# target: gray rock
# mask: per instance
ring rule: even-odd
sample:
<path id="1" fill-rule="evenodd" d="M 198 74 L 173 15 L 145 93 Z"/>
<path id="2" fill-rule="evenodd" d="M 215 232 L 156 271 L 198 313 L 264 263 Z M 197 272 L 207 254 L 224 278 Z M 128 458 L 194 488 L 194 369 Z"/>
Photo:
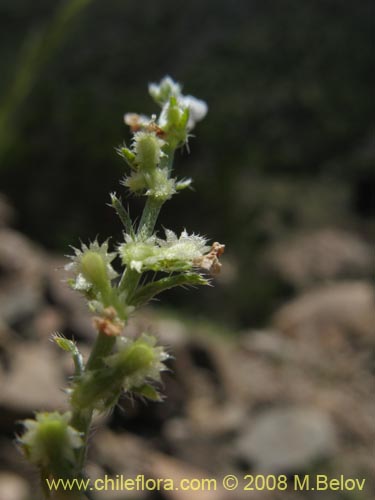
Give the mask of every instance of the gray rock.
<path id="1" fill-rule="evenodd" d="M 287 241 L 278 244 L 269 252 L 269 261 L 273 267 L 283 279 L 294 286 L 304 288 L 312 285 L 318 282 L 340 278 L 361 278 L 368 277 L 372 271 L 373 260 L 371 247 L 357 235 L 335 229 L 327 228 L 308 234 L 298 235 Z"/>
<path id="2" fill-rule="evenodd" d="M 305 293 L 279 309 L 274 316 L 274 323 L 275 327 L 285 333 L 293 334 L 308 331 L 314 333 L 335 329 L 357 335 L 359 338 L 368 339 L 373 337 L 374 329 L 375 294 L 374 288 L 369 283 L 360 281 L 354 282 L 349 281 L 323 286 Z"/>
<path id="3" fill-rule="evenodd" d="M 335 430 L 332 423 L 327 414 L 314 409 L 299 407 L 271 409 L 259 415 L 247 429 L 240 436 L 236 444 L 239 457 L 255 465 L 256 472 L 267 473 L 294 473 L 306 470 L 318 460 L 329 457 L 335 452 L 336 444 Z"/>
<path id="4" fill-rule="evenodd" d="M 27 500 L 29 497 L 29 488 L 27 482 L 22 478 L 20 476 L 10 472 L 0 472 L 0 499 L 9 500 Z"/>
<path id="5" fill-rule="evenodd" d="M 286 359 L 291 347 L 291 341 L 278 331 L 274 330 L 250 330 L 248 331 L 242 332 L 240 339 L 240 345 L 243 347 L 245 351 L 257 356 L 262 356 L 268 359 L 281 360 Z"/>
<path id="6" fill-rule="evenodd" d="M 63 376 L 62 367 L 62 356 L 57 347 L 45 338 L 45 342 L 27 342 L 12 345 L 10 353 L 10 365 L 8 370 L 0 375 L 1 382 L 0 399 L 0 405 L 5 407 L 12 411 L 16 418 L 35 411 L 63 409 L 67 409 L 67 398 L 61 389 L 68 385 Z"/>
<path id="7" fill-rule="evenodd" d="M 0 228 L 0 267 L 1 271 L 0 282 L 0 316 L 6 323 L 11 324 L 24 318 L 30 315 L 38 308 L 42 301 L 43 297 L 43 259 L 42 252 L 24 237 L 13 230 Z"/>

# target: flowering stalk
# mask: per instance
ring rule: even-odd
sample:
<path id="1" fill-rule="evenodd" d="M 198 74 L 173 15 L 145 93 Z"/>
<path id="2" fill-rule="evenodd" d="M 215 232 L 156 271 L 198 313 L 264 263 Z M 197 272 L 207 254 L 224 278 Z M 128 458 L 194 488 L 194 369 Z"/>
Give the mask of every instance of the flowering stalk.
<path id="1" fill-rule="evenodd" d="M 57 334 L 53 336 L 54 342 L 62 349 L 71 354 L 75 368 L 75 374 L 67 391 L 71 410 L 66 413 L 37 413 L 35 419 L 24 421 L 25 432 L 18 440 L 28 460 L 39 467 L 46 496 L 51 496 L 45 485 L 46 478 L 83 478 L 89 431 L 94 414 L 111 410 L 124 391 L 157 401 L 161 400 L 158 388 L 161 372 L 166 369 L 165 361 L 170 357 L 153 336 L 144 333 L 136 339 L 125 337 L 125 327 L 134 310 L 164 291 L 179 286 L 209 285 L 207 274 L 220 272 L 219 258 L 225 247 L 218 243 L 208 246 L 204 237 L 183 231 L 180 235 L 166 229 L 164 237 L 158 236 L 154 230 L 162 206 L 171 197 L 191 184 L 191 179 L 178 179 L 172 176 L 174 152 L 187 143 L 190 132 L 207 111 L 206 103 L 191 96 L 183 96 L 180 85 L 167 76 L 160 83 L 149 85 L 149 92 L 161 109 L 160 115 L 149 117 L 132 113 L 125 114 L 124 121 L 130 127 L 133 137 L 130 147 L 124 145 L 117 149 L 129 168 L 121 183 L 133 194 L 146 196 L 146 204 L 137 228 L 132 221 L 129 213 L 115 193 L 111 194 L 111 204 L 124 226 L 123 241 L 110 253 L 108 241 L 100 244 L 97 240 L 76 250 L 66 268 L 71 274 L 68 282 L 73 289 L 84 295 L 93 314 L 93 324 L 97 332 L 97 337 L 89 357 L 85 364 L 76 343 Z M 61 495 L 85 498 L 82 492 L 60 492 Z M 123 266 L 120 273 L 113 268 L 113 261 L 117 258 Z"/>

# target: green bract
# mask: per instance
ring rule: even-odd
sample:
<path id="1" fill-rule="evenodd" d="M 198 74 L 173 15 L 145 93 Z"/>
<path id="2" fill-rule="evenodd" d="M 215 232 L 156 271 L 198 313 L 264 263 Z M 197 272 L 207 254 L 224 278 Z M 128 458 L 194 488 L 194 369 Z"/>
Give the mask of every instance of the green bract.
<path id="1" fill-rule="evenodd" d="M 122 181 L 123 185 L 129 188 L 129 190 L 136 194 L 143 194 L 154 198 L 163 201 L 169 200 L 176 191 L 176 184 L 175 179 L 169 178 L 169 174 L 167 170 L 158 168 L 150 172 L 141 170 L 133 172 Z"/>
<path id="2" fill-rule="evenodd" d="M 119 336 L 117 344 L 117 352 L 103 359 L 104 363 L 103 367 L 84 373 L 75 383 L 71 395 L 72 406 L 82 410 L 94 407 L 100 411 L 110 408 L 123 390 L 132 391 L 144 386 L 160 381 L 160 373 L 166 369 L 164 363 L 169 357 L 162 347 L 156 345 L 156 338 L 143 334 L 138 340 L 131 340 Z"/>

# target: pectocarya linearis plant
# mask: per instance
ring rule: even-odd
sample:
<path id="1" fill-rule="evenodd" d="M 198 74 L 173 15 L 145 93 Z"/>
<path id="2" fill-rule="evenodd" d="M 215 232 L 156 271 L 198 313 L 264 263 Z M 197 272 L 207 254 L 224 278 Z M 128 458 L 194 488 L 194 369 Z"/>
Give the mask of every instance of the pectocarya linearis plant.
<path id="1" fill-rule="evenodd" d="M 129 212 L 115 193 L 110 194 L 110 202 L 124 226 L 123 240 L 110 252 L 108 239 L 101 243 L 96 240 L 75 250 L 66 267 L 69 285 L 84 296 L 93 315 L 93 323 L 97 336 L 88 359 L 84 361 L 76 343 L 56 333 L 52 337 L 57 346 L 71 355 L 74 363 L 74 374 L 66 391 L 69 399 L 70 411 L 63 413 L 57 411 L 36 413 L 35 418 L 23 421 L 24 433 L 17 439 L 26 458 L 39 469 L 45 497 L 52 496 L 46 485 L 46 479 L 69 479 L 85 477 L 85 463 L 90 427 L 95 413 L 110 411 L 124 391 L 156 401 L 161 401 L 158 384 L 169 355 L 153 335 L 142 333 L 137 339 L 126 336 L 126 325 L 129 318 L 137 309 L 164 291 L 179 286 L 209 285 L 211 276 L 220 272 L 219 258 L 225 247 L 216 242 L 209 246 L 205 237 L 183 231 L 179 234 L 167 229 L 159 236 L 154 230 L 162 206 L 177 193 L 189 187 L 192 182 L 190 178 L 177 179 L 173 174 L 174 151 L 187 145 L 191 130 L 207 113 L 207 103 L 192 96 L 183 94 L 181 86 L 169 77 L 165 77 L 159 84 L 149 84 L 149 93 L 161 109 L 160 114 L 150 117 L 128 112 L 123 119 L 132 132 L 132 144 L 120 146 L 117 151 L 127 164 L 127 171 L 121 183 L 132 194 L 145 196 L 144 210 L 137 226 L 131 219 Z M 89 498 L 89 492 L 65 492 L 59 492 L 60 497 Z M 117 270 L 114 265 L 115 258 L 120 264 Z"/>

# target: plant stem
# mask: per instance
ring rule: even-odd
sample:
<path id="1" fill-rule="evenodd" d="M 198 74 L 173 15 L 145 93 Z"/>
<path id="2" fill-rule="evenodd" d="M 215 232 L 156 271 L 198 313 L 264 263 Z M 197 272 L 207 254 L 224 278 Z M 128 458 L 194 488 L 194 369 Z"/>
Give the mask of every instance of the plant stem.
<path id="1" fill-rule="evenodd" d="M 85 410 L 75 409 L 72 416 L 71 425 L 80 432 L 82 433 L 83 445 L 79 450 L 77 456 L 77 468 L 76 472 L 79 477 L 83 477 L 83 468 L 86 457 L 88 436 L 94 411 L 90 410 Z M 104 357 L 110 354 L 115 342 L 115 338 L 107 336 L 103 333 L 99 332 L 84 371 L 100 368 Z"/>
<path id="2" fill-rule="evenodd" d="M 108 336 L 103 333 L 99 332 L 92 350 L 89 358 L 87 362 L 85 370 L 93 370 L 98 368 L 101 366 L 103 358 L 109 355 L 115 343 L 115 337 Z"/>
<path id="3" fill-rule="evenodd" d="M 161 209 L 165 201 L 148 196 L 137 231 L 137 236 L 146 239 L 152 235 Z M 137 288 L 141 275 L 137 271 L 127 268 L 124 272 L 120 280 L 119 289 L 122 291 L 126 291 L 126 299 L 128 303 L 131 303 L 131 299 Z M 169 173 L 171 174 L 174 157 L 174 150 L 167 150 L 165 152 L 163 168 L 167 168 Z"/>
<path id="4" fill-rule="evenodd" d="M 77 457 L 77 469 L 76 473 L 78 477 L 83 477 L 83 470 L 86 457 L 88 436 L 93 415 L 93 410 L 83 410 L 75 409 L 72 416 L 71 425 L 80 432 L 82 433 L 83 445 L 78 452 Z M 99 369 L 103 363 L 103 358 L 111 353 L 116 339 L 99 332 L 84 371 Z M 143 231 L 146 237 L 150 236 L 153 232 L 163 202 L 152 198 L 148 198 L 141 219 L 138 232 Z M 136 271 L 130 269 L 126 269 L 121 279 L 119 288 L 125 292 L 127 299 L 134 293 L 138 285 L 141 274 Z"/>
<path id="5" fill-rule="evenodd" d="M 153 233 L 157 219 L 163 204 L 165 200 L 160 200 L 152 197 L 148 197 L 145 206 L 139 225 L 137 233 L 140 237 L 146 238 L 150 237 Z"/>
<path id="6" fill-rule="evenodd" d="M 77 462 L 74 476 L 80 479 L 82 479 L 84 475 L 83 470 L 86 457 L 87 449 L 88 436 L 90 428 L 93 415 L 93 410 L 80 410 L 76 409 L 73 413 L 70 425 L 83 434 L 82 435 L 83 445 L 78 451 L 76 455 Z"/>
<path id="7" fill-rule="evenodd" d="M 88 436 L 93 415 L 93 410 L 83 410 L 75 409 L 72 416 L 71 425 L 81 433 L 84 444 L 79 450 L 77 456 L 77 467 L 76 474 L 82 479 L 84 475 L 83 470 L 86 457 Z M 140 221 L 137 232 L 138 237 L 146 239 L 153 234 L 158 217 L 165 200 L 152 197 L 148 197 Z M 103 358 L 110 354 L 115 344 L 115 338 L 111 337 L 99 332 L 86 365 L 84 372 L 99 369 L 103 364 Z M 127 267 L 122 276 L 119 285 L 120 291 L 124 292 L 126 302 L 131 304 L 131 299 L 137 288 L 142 274 Z M 165 163 L 164 168 L 168 168 L 168 172 L 171 172 L 172 168 L 174 152 L 169 150 L 165 158 Z M 117 203 L 114 208 L 118 209 Z"/>
<path id="8" fill-rule="evenodd" d="M 157 219 L 164 201 L 149 197 L 146 202 L 142 216 L 139 225 L 137 233 L 142 238 L 146 239 L 152 235 Z M 121 291 L 126 292 L 126 302 L 129 304 L 138 286 L 141 275 L 138 271 L 126 268 L 120 280 L 119 288 Z"/>

